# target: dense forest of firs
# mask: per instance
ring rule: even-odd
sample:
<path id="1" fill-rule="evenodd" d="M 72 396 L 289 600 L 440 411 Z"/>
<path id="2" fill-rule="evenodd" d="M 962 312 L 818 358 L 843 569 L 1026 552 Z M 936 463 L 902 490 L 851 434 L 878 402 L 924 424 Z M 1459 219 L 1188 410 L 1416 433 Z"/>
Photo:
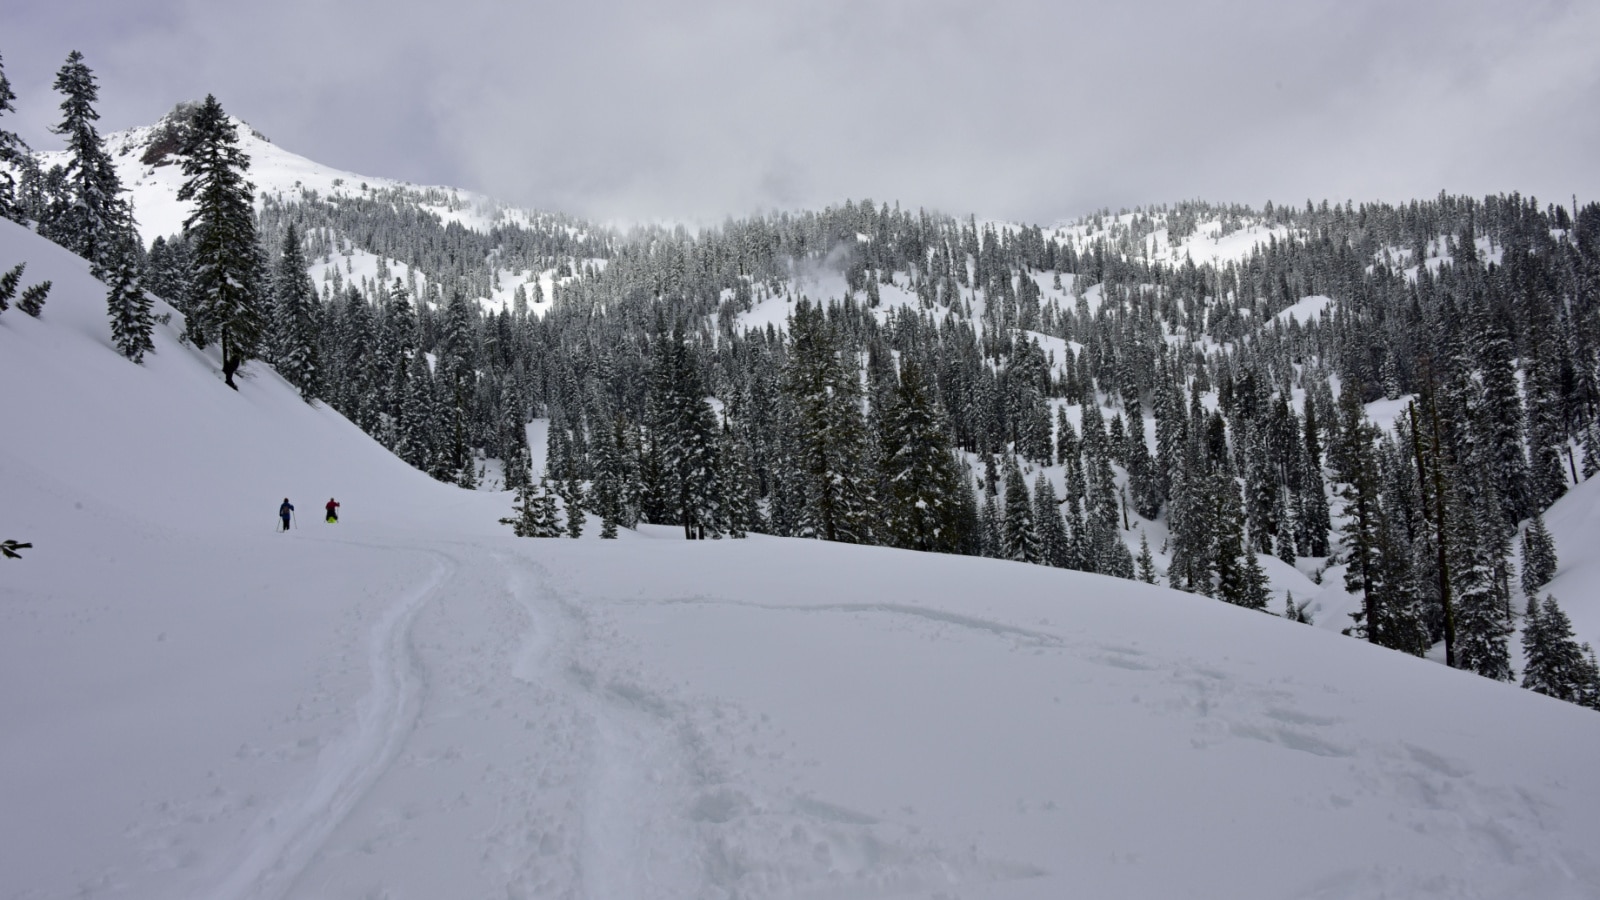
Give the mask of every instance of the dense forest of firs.
<path id="1" fill-rule="evenodd" d="M 520 491 L 510 522 L 521 535 L 579 534 L 589 521 L 606 537 L 640 522 L 679 525 L 690 539 L 764 533 L 1003 558 L 1156 582 L 1257 609 L 1268 603 L 1259 553 L 1344 570 L 1345 587 L 1365 598 L 1351 633 L 1410 654 L 1443 642 L 1449 664 L 1500 679 L 1514 678 L 1507 638 L 1527 613 L 1530 686 L 1599 706 L 1592 655 L 1573 645 L 1563 613 L 1537 593 L 1556 565 L 1540 511 L 1600 467 L 1600 204 L 1543 206 L 1518 194 L 1389 204 L 1221 207 L 1197 203 L 1092 216 L 1068 230 L 991 225 L 861 200 L 818 211 L 753 216 L 701 231 L 643 229 L 624 234 L 556 214 L 508 219 L 487 232 L 450 224 L 424 206 L 448 197 L 363 186 L 361 191 L 265 198 L 250 226 L 243 318 L 231 334 L 236 352 L 273 363 L 311 401 L 328 403 L 408 462 L 437 478 L 474 486 L 485 459 L 505 460 L 504 483 Z M 85 233 L 71 166 L 44 173 L 24 161 L 8 214 L 86 255 L 108 274 L 130 271 L 189 317 L 188 336 L 201 345 L 218 339 L 217 236 L 207 229 L 204 140 L 189 133 L 172 142 L 201 209 L 187 232 L 108 257 Z M 1214 267 L 1151 252 L 1158 229 L 1174 242 L 1206 223 L 1265 226 L 1270 237 L 1241 261 Z M 312 281 L 307 267 L 355 250 L 385 257 L 377 278 Z M 531 281 L 503 308 L 481 305 L 505 272 L 546 272 L 552 296 Z M 525 423 L 549 420 L 545 470 L 530 471 Z M 1311 294 L 1331 298 L 1326 313 L 1307 321 L 1274 315 Z M 741 313 L 787 304 L 761 328 L 741 325 Z M 1365 405 L 1387 397 L 1399 417 L 1372 422 Z M 1155 549 L 1133 536 L 1156 521 L 1166 525 Z M 807 284 L 839 284 L 831 295 L 807 296 Z"/>

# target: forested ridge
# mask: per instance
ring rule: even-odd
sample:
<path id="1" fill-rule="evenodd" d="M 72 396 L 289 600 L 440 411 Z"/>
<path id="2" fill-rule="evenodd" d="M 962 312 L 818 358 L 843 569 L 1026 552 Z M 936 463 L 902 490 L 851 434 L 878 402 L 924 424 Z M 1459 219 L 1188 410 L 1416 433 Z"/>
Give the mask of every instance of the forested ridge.
<path id="1" fill-rule="evenodd" d="M 208 346 L 225 320 L 252 329 L 224 352 L 270 361 L 312 402 L 327 402 L 418 469 L 471 488 L 491 468 L 519 492 L 513 524 L 522 535 L 581 534 L 591 517 L 604 535 L 644 522 L 679 526 L 690 539 L 764 533 L 995 557 L 1145 580 L 1263 610 L 1269 598 L 1259 553 L 1321 570 L 1341 565 L 1347 589 L 1363 597 L 1351 634 L 1414 655 L 1442 642 L 1449 664 L 1599 706 L 1600 680 L 1555 602 L 1539 595 L 1556 564 L 1540 512 L 1599 467 L 1600 204 L 1547 203 L 1513 194 L 1389 203 L 1222 206 L 1198 202 L 1100 213 L 1054 228 L 987 222 L 867 200 L 727 220 L 717 227 L 615 229 L 552 213 L 503 216 L 481 229 L 439 214 L 442 195 L 392 188 L 263 195 L 253 221 L 220 236 L 241 288 L 237 321 L 218 312 L 217 248 L 203 242 L 204 204 L 184 232 L 144 245 L 122 239 L 135 215 L 65 102 L 75 157 L 48 170 L 13 139 L 0 210 L 88 258 L 104 273 L 126 270 L 184 314 L 194 344 Z M 174 112 L 176 156 L 190 166 L 203 146 L 237 140 L 211 99 Z M 1238 258 L 1195 261 L 1193 250 L 1246 231 L 1261 240 Z M 548 420 L 545 469 L 533 472 L 525 424 Z M 1514 674 L 1508 638 L 1520 621 L 1528 652 L 1526 671 Z M 376 277 L 355 277 L 348 261 L 357 252 L 379 257 Z M 111 298 L 113 320 L 132 303 L 126 284 Z M 1375 422 L 1367 405 L 1383 399 L 1397 417 Z M 1137 535 L 1159 521 L 1164 539 L 1153 547 Z M 57 85 L 83 94 L 86 71 Z"/>

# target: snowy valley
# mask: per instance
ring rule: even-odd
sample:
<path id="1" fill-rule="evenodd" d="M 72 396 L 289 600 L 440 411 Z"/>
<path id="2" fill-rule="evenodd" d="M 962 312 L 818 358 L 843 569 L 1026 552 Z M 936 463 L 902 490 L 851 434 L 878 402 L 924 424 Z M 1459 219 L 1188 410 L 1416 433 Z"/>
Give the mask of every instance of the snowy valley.
<path id="1" fill-rule="evenodd" d="M 0 569 L 0 895 L 18 898 L 894 898 L 1589 898 L 1600 896 L 1600 714 L 1446 664 L 1427 584 L 1428 496 L 1398 500 L 1374 559 L 1419 558 L 1393 608 L 1417 611 L 1409 652 L 1343 635 L 1364 601 L 1346 582 L 1350 513 L 1316 455 L 1266 474 L 1272 496 L 1254 502 L 1255 448 L 1312 416 L 1350 414 L 1385 488 L 1403 478 L 1404 414 L 1432 402 L 1429 370 L 1398 350 L 1421 329 L 1382 316 L 1355 271 L 1403 296 L 1469 245 L 1498 265 L 1506 245 L 1452 230 L 1481 211 L 1445 208 L 1436 237 L 1408 246 L 1338 208 L 1277 213 L 1194 206 L 1099 215 L 1043 228 L 859 206 L 731 223 L 725 230 L 621 232 L 460 193 L 335 172 L 274 147 L 241 123 L 265 246 L 276 252 L 295 225 L 325 330 L 316 394 L 260 360 L 244 366 L 237 393 L 222 383 L 217 349 L 183 341 L 184 307 L 157 301 L 153 351 L 138 365 L 118 355 L 90 263 L 15 222 L 0 219 L 0 266 L 53 285 L 41 315 L 0 315 L 0 536 L 32 543 Z M 948 553 L 916 552 L 887 491 L 823 541 L 788 461 L 793 361 L 825 334 L 857 412 L 900 408 L 897 375 L 927 361 L 963 498 L 932 535 Z M 670 388 L 707 413 L 720 467 L 708 508 L 602 509 L 609 447 L 637 458 Z M 1565 429 L 1562 490 L 1526 499 L 1553 535 L 1559 566 L 1548 583 L 1582 641 L 1600 644 L 1600 479 L 1579 477 L 1585 435 Z M 107 137 L 145 245 L 182 230 L 179 168 L 149 153 L 163 126 Z M 581 539 L 519 539 L 507 526 L 519 458 L 525 480 L 544 475 L 593 505 Z M 1203 565 L 1171 521 L 1183 491 L 1240 545 Z M 1259 567 L 1264 610 L 1220 599 L 1236 559 Z M 1370 253 L 1324 268 L 1323 237 L 1342 228 L 1370 230 Z M 1506 643 L 1518 674 L 1523 598 L 1508 554 Z M 1304 553 L 1310 493 L 1335 501 L 1320 554 Z M 666 347 L 685 348 L 681 385 L 655 390 Z M 1166 427 L 1177 420 L 1196 456 L 1166 467 Z M 1061 547 L 1017 524 L 1042 509 L 1055 518 Z M 450 342 L 453 315 L 471 323 L 470 352 Z M 1533 355 L 1516 358 L 1517 385 L 1538 380 Z M 290 531 L 273 530 L 283 497 L 298 507 Z M 719 539 L 684 541 L 691 514 Z M 320 519 L 325 495 L 342 504 L 337 525 Z M 616 541 L 599 537 L 601 515 L 621 520 Z M 1312 626 L 1281 618 L 1291 596 Z"/>

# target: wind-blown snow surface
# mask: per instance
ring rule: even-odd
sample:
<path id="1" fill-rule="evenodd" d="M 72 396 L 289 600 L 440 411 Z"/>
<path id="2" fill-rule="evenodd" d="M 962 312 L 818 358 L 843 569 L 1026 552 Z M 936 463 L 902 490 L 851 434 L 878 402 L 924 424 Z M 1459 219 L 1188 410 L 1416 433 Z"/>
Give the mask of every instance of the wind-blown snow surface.
<path id="1" fill-rule="evenodd" d="M 686 543 L 664 529 L 618 541 L 516 540 L 494 523 L 508 497 L 455 490 L 414 473 L 327 409 L 305 405 L 267 368 L 230 392 L 207 359 L 162 333 L 146 366 L 134 367 L 109 349 L 100 290 L 74 257 L 0 222 L 0 260 L 27 259 L 28 276 L 57 282 L 42 319 L 0 316 L 0 534 L 37 545 L 0 568 L 0 877 L 6 897 L 318 898 L 1119 897 L 1593 897 L 1600 894 L 1600 716 L 1528 692 L 1217 602 L 1126 582 L 1015 564 L 780 539 Z M 285 493 L 299 505 L 300 528 L 274 534 L 272 514 Z M 313 514 L 329 493 L 344 502 L 344 522 L 325 526 Z"/>

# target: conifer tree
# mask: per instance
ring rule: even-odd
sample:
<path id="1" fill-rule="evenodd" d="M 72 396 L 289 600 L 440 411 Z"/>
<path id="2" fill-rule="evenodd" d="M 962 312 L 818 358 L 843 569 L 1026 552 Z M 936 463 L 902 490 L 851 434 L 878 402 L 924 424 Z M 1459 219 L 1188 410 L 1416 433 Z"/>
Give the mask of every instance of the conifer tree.
<path id="1" fill-rule="evenodd" d="M 1296 540 L 1300 556 L 1326 557 L 1329 551 L 1328 538 L 1331 529 L 1330 514 L 1322 468 L 1322 460 L 1315 406 L 1309 401 L 1306 405 L 1304 435 L 1304 454 L 1302 458 L 1302 485 L 1296 496 L 1296 507 L 1294 516 Z"/>
<path id="2" fill-rule="evenodd" d="M 574 539 L 580 538 L 586 521 L 585 510 L 585 492 L 575 473 L 569 469 L 567 475 L 558 482 L 558 490 L 565 512 L 567 536 Z"/>
<path id="3" fill-rule="evenodd" d="M 897 383 L 882 418 L 881 480 L 885 487 L 884 539 L 893 545 L 915 550 L 953 552 L 959 540 L 958 509 L 968 491 L 958 468 L 922 367 L 912 359 L 903 362 Z"/>
<path id="4" fill-rule="evenodd" d="M 1553 540 L 1545 526 L 1541 514 L 1536 514 L 1527 525 L 1522 535 L 1521 558 L 1521 583 L 1525 596 L 1532 598 L 1553 576 L 1557 568 L 1557 559 Z"/>
<path id="5" fill-rule="evenodd" d="M 625 473 L 620 421 L 613 419 L 605 433 L 598 436 L 592 445 L 594 456 L 594 477 L 590 493 L 590 507 L 601 520 L 601 538 L 615 539 L 624 517 L 623 504 Z"/>
<path id="6" fill-rule="evenodd" d="M 872 501 L 867 432 L 860 405 L 859 369 L 853 354 L 818 308 L 802 300 L 797 304 L 790 321 L 791 353 L 785 373 L 785 392 L 794 409 L 798 474 L 803 480 L 804 505 L 799 512 L 800 535 L 851 543 L 872 541 Z"/>
<path id="7" fill-rule="evenodd" d="M 287 381 L 298 389 L 303 399 L 310 400 L 320 395 L 321 361 L 317 342 L 319 305 L 309 277 L 299 229 L 292 221 L 284 234 L 281 253 L 273 279 L 274 308 L 273 323 L 274 328 L 272 361 Z"/>
<path id="8" fill-rule="evenodd" d="M 1342 392 L 1339 401 L 1340 442 L 1336 446 L 1334 465 L 1340 482 L 1338 493 L 1344 504 L 1345 525 L 1343 531 L 1346 560 L 1345 589 L 1363 596 L 1362 609 L 1353 615 L 1363 636 L 1373 643 L 1384 643 L 1386 554 L 1389 549 L 1384 541 L 1386 531 L 1380 493 L 1381 482 L 1376 449 L 1377 431 L 1366 419 L 1353 384 Z"/>
<path id="9" fill-rule="evenodd" d="M 136 363 L 141 363 L 145 353 L 154 350 L 152 335 L 154 326 L 151 300 L 143 289 L 139 275 L 136 253 L 131 236 L 125 235 L 110 258 L 108 267 L 109 285 L 107 304 L 113 340 L 121 354 Z"/>
<path id="10" fill-rule="evenodd" d="M 1576 703 L 1582 703 L 1594 680 L 1590 662 L 1575 638 L 1568 618 L 1553 596 L 1547 596 L 1535 617 L 1531 615 L 1525 623 L 1522 638 L 1526 662 L 1522 686 L 1539 693 Z M 1536 604 L 1530 600 L 1530 614 Z"/>
<path id="11" fill-rule="evenodd" d="M 20 263 L 0 275 L 0 313 L 8 309 L 14 299 L 18 308 L 32 316 L 38 317 L 51 286 L 51 281 L 45 281 L 31 286 L 23 290 L 19 298 L 16 292 L 27 263 Z"/>
<path id="12" fill-rule="evenodd" d="M 224 381 L 237 391 L 233 377 L 242 365 L 259 354 L 266 320 L 261 273 L 263 269 L 255 234 L 252 186 L 243 179 L 250 161 L 237 146 L 237 131 L 214 96 L 209 95 L 193 114 L 182 151 L 185 180 L 178 194 L 179 200 L 193 201 L 196 206 L 183 225 L 193 248 L 194 268 L 191 310 L 185 333 L 200 347 L 220 340 Z"/>
<path id="13" fill-rule="evenodd" d="M 1053 488 L 1044 472 L 1040 471 L 1036 478 L 1033 490 L 1033 519 L 1038 538 L 1039 562 L 1046 565 L 1065 568 L 1070 560 L 1070 549 L 1059 503 Z"/>
<path id="14" fill-rule="evenodd" d="M 1158 584 L 1158 578 L 1153 555 L 1149 546 L 1147 535 L 1141 530 L 1140 552 L 1137 561 L 1139 580 L 1150 585 Z"/>
<path id="15" fill-rule="evenodd" d="M 1496 590 L 1491 554 L 1484 551 L 1483 524 L 1463 512 L 1448 517 L 1455 531 L 1450 542 L 1453 558 L 1450 563 L 1455 601 L 1456 666 L 1496 680 L 1512 680 L 1512 673 L 1507 642 L 1512 629 Z M 1496 505 L 1489 514 L 1498 517 L 1499 511 Z"/>
<path id="16" fill-rule="evenodd" d="M 52 282 L 47 280 L 25 288 L 16 302 L 17 308 L 29 315 L 36 318 L 40 316 L 46 298 L 52 286 Z"/>
<path id="17" fill-rule="evenodd" d="M 102 274 L 124 232 L 131 230 L 131 215 L 127 203 L 121 198 L 122 186 L 101 138 L 93 124 L 100 117 L 92 105 L 99 99 L 96 81 L 80 52 L 73 50 L 58 73 L 53 87 L 65 97 L 61 103 L 62 121 L 51 131 L 66 138 L 68 158 L 64 171 L 69 206 L 50 225 L 47 236 L 90 261 L 97 276 Z"/>
<path id="18" fill-rule="evenodd" d="M 749 532 L 762 529 L 760 510 L 757 505 L 755 477 L 750 464 L 751 449 L 742 427 L 729 427 L 724 430 L 719 454 L 724 498 L 725 531 L 730 538 L 745 538 Z"/>
<path id="19" fill-rule="evenodd" d="M 670 337 L 662 341 L 651 381 L 649 421 L 655 464 L 659 465 L 656 521 L 671 521 L 682 526 L 687 540 L 719 535 L 723 520 L 723 501 L 717 456 L 718 429 L 715 414 L 708 402 L 693 352 L 684 341 L 681 329 L 675 329 Z"/>
<path id="20" fill-rule="evenodd" d="M 180 239 L 169 241 L 164 237 L 157 237 L 148 252 L 143 269 L 143 280 L 144 288 L 184 312 L 190 293 L 190 260 L 186 243 Z"/>
<path id="21" fill-rule="evenodd" d="M 1039 543 L 1033 516 L 1033 503 L 1019 467 L 1012 460 L 1007 461 L 1005 480 L 1004 517 L 1002 528 L 1002 558 L 1031 563 L 1040 561 Z"/>
<path id="22" fill-rule="evenodd" d="M 460 290 L 454 290 L 446 307 L 438 349 L 438 362 L 435 369 L 437 395 L 448 438 L 438 444 L 447 456 L 447 468 L 454 470 L 468 464 L 471 453 L 468 429 L 468 399 L 474 386 L 476 367 L 475 322 L 473 307 Z"/>
<path id="23" fill-rule="evenodd" d="M 550 538 L 559 537 L 561 533 L 560 518 L 546 479 L 542 477 L 536 487 L 530 482 L 520 487 L 513 505 L 515 516 L 500 519 L 500 523 L 511 525 L 515 535 L 521 537 Z"/>
<path id="24" fill-rule="evenodd" d="M 11 170 L 28 156 L 28 149 L 25 143 L 13 132 L 0 128 L 0 217 L 21 221 L 23 217 L 16 195 L 16 186 Z M 12 102 L 16 97 L 4 72 L 3 61 L 0 61 L 0 117 L 9 112 L 16 113 Z"/>
<path id="25" fill-rule="evenodd" d="M 396 430 L 395 454 L 416 468 L 427 472 L 431 467 L 433 458 L 432 439 L 432 375 L 424 354 L 416 352 L 405 363 L 409 370 L 406 374 Z"/>
<path id="26" fill-rule="evenodd" d="M 1478 370 L 1479 387 L 1474 410 L 1475 442 L 1481 449 L 1480 463 L 1492 474 L 1500 500 L 1500 527 L 1513 525 L 1532 511 L 1533 497 L 1529 468 L 1522 439 L 1524 414 L 1517 386 L 1512 342 L 1504 324 L 1490 311 L 1479 309 L 1473 314 L 1476 321 L 1475 363 Z"/>

